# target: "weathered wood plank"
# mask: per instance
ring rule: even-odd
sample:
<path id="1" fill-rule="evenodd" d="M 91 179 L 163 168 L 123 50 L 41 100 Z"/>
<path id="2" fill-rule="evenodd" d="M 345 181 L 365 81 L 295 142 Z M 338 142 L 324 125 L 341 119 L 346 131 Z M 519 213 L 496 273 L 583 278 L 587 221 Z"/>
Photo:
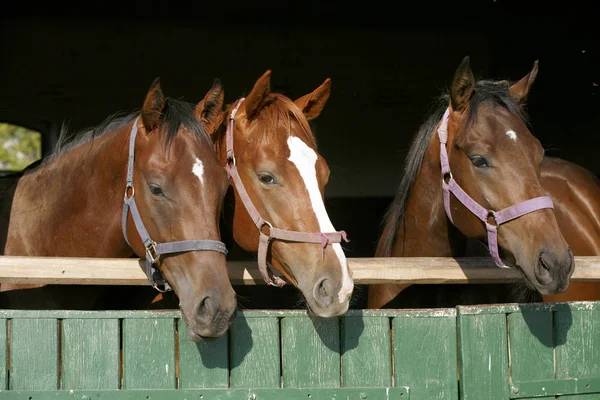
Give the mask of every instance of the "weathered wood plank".
<path id="1" fill-rule="evenodd" d="M 123 389 L 174 389 L 176 384 L 174 318 L 158 318 L 152 319 L 123 319 Z"/>
<path id="2" fill-rule="evenodd" d="M 525 311 L 509 314 L 508 318 L 510 343 L 511 371 L 512 381 L 516 382 L 549 380 L 554 379 L 554 338 L 552 312 L 548 311 Z"/>
<path id="3" fill-rule="evenodd" d="M 339 318 L 325 319 L 302 317 L 284 317 L 281 321 L 283 388 L 299 388 L 318 387 L 335 388 L 340 386 L 340 345 Z"/>
<path id="4" fill-rule="evenodd" d="M 350 316 L 341 318 L 342 324 L 341 328 L 342 374 L 342 383 L 344 387 L 392 387 L 392 382 L 390 321 L 388 317 L 374 317 Z"/>
<path id="5" fill-rule="evenodd" d="M 7 320 L 1 317 L 0 322 L 0 390 L 8 390 L 8 364 L 7 333 Z"/>
<path id="6" fill-rule="evenodd" d="M 561 311 L 555 313 L 556 361 L 556 375 L 557 379 L 592 378 L 600 377 L 600 312 L 592 311 Z"/>
<path id="7" fill-rule="evenodd" d="M 432 312 L 430 317 L 404 318 L 394 318 L 392 322 L 393 336 L 394 375 L 395 386 L 409 386 L 411 391 L 411 399 L 458 399 L 458 375 L 456 321 L 456 314 L 454 309 L 442 309 Z"/>
<path id="8" fill-rule="evenodd" d="M 230 351 L 231 369 L 231 388 L 277 388 L 281 385 L 279 318 L 267 316 L 258 318 L 247 318 L 243 315 L 238 314 L 230 329 L 231 345 Z"/>
<path id="9" fill-rule="evenodd" d="M 39 319 L 15 319 L 11 321 L 10 332 L 10 390 L 58 390 L 58 321 L 53 318 L 41 318 Z"/>
<path id="10" fill-rule="evenodd" d="M 106 390 L 119 388 L 119 321 L 115 319 L 64 319 L 62 323 L 62 389 L 102 389 Z"/>
<path id="11" fill-rule="evenodd" d="M 475 258 L 392 257 L 388 258 L 348 258 L 349 267 L 353 272 L 353 280 L 358 284 L 399 283 L 421 284 L 442 283 L 496 283 L 519 282 L 523 279 L 517 269 L 498 269 L 490 258 Z M 110 285 L 149 285 L 148 281 L 140 265 L 140 260 L 130 259 L 81 258 L 0 256 L 0 283 L 39 284 L 87 284 Z M 228 270 L 232 284 L 243 285 L 264 284 L 255 262 L 250 261 L 228 262 Z M 600 281 L 600 256 L 595 256 L 575 257 L 576 268 L 571 279 L 575 281 Z"/>
<path id="12" fill-rule="evenodd" d="M 227 334 L 214 341 L 197 343 L 190 339 L 184 322 L 182 318 L 178 323 L 179 355 L 179 388 L 184 389 L 207 388 L 227 388 L 229 383 L 229 373 L 228 336 Z"/>
<path id="13" fill-rule="evenodd" d="M 497 314 L 459 315 L 459 357 L 461 374 L 460 385 L 462 400 L 484 400 L 509 399 L 508 368 L 508 358 L 506 316 L 503 312 Z"/>

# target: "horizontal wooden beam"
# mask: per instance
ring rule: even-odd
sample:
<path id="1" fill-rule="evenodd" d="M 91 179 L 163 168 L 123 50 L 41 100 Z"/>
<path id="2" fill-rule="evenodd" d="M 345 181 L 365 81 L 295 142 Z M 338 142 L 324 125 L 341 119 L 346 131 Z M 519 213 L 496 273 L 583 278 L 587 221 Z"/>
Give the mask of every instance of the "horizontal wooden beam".
<path id="1" fill-rule="evenodd" d="M 399 258 L 348 258 L 349 266 L 356 284 L 380 284 L 385 283 L 430 284 L 452 283 L 456 284 L 475 283 L 497 283 L 516 282 L 522 279 L 519 271 L 512 269 L 502 269 L 495 266 L 490 258 L 446 258 L 424 257 L 403 257 Z M 73 258 L 6 256 L 0 256 L 0 283 L 29 284 L 83 284 L 106 285 L 147 285 L 148 281 L 143 271 L 143 262 L 137 259 Z M 257 268 L 257 263 L 252 261 L 229 261 L 228 265 L 230 278 L 234 285 L 249 285 L 264 284 Z M 575 257 L 576 268 L 571 281 L 600 281 L 600 257 Z"/>

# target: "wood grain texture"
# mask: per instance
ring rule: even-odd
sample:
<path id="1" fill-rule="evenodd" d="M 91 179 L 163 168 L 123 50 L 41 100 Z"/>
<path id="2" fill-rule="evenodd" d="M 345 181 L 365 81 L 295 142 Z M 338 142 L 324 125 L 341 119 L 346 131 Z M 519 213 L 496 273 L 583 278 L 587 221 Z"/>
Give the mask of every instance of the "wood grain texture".
<path id="1" fill-rule="evenodd" d="M 555 334 L 557 343 L 556 352 L 556 378 L 561 379 L 586 378 L 596 378 L 600 376 L 600 313 L 591 311 L 561 311 L 555 313 Z"/>
<path id="2" fill-rule="evenodd" d="M 223 336 L 214 341 L 198 343 L 192 341 L 189 337 L 183 320 L 179 320 L 179 329 L 178 333 L 179 343 L 179 388 L 184 389 L 207 388 L 227 388 L 229 385 L 229 359 L 228 348 L 229 346 L 228 335 Z"/>
<path id="3" fill-rule="evenodd" d="M 62 389 L 80 389 L 113 390 L 119 389 L 120 382 L 119 371 L 119 321 L 115 319 L 65 319 L 62 323 Z"/>
<path id="4" fill-rule="evenodd" d="M 8 333 L 7 331 L 8 327 L 7 326 L 8 324 L 6 318 L 0 318 L 0 390 L 8 390 L 8 358 L 7 337 Z"/>
<path id="5" fill-rule="evenodd" d="M 174 318 L 136 319 L 123 320 L 123 389 L 174 389 L 176 384 Z"/>
<path id="6" fill-rule="evenodd" d="M 343 387 L 392 387 L 392 381 L 390 319 L 386 317 L 360 317 L 342 317 L 341 321 L 342 381 Z"/>
<path id="7" fill-rule="evenodd" d="M 230 351 L 231 367 L 231 388 L 279 388 L 281 384 L 279 321 L 278 317 L 268 317 L 246 318 L 239 314 L 230 329 L 231 345 Z"/>
<path id="8" fill-rule="evenodd" d="M 58 322 L 55 318 L 24 319 L 12 319 L 10 330 L 10 390 L 58 390 Z"/>
<path id="9" fill-rule="evenodd" d="M 304 317 L 283 317 L 281 323 L 283 388 L 313 388 L 322 387 L 333 388 L 340 387 L 340 341 L 339 318 L 323 319 Z"/>
<path id="10" fill-rule="evenodd" d="M 412 400 L 454 399 L 458 397 L 458 375 L 456 321 L 455 317 L 441 316 L 436 318 L 433 312 L 431 317 L 413 318 L 396 318 L 392 319 L 394 366 L 394 386 L 409 386 L 411 391 L 410 395 Z"/>
<path id="11" fill-rule="evenodd" d="M 443 258 L 421 257 L 382 257 L 380 258 L 349 258 L 348 263 L 356 284 L 406 283 L 414 284 L 457 283 L 499 283 L 518 282 L 523 279 L 516 269 L 498 269 L 490 258 Z M 0 256 L 0 283 L 37 284 L 86 284 L 109 285 L 149 285 L 148 281 L 138 259 L 74 258 Z M 231 282 L 235 285 L 260 285 L 264 284 L 255 262 L 250 261 L 228 262 L 228 270 Z M 600 281 L 600 256 L 575 257 L 576 267 L 571 281 Z"/>

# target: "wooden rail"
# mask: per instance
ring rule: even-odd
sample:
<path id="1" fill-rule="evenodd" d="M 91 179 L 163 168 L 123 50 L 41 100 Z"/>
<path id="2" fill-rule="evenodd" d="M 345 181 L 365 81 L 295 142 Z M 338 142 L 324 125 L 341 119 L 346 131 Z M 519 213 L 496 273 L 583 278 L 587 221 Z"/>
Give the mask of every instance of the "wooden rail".
<path id="1" fill-rule="evenodd" d="M 400 257 L 402 258 L 348 258 L 349 266 L 356 284 L 401 283 L 415 284 L 438 283 L 453 283 L 457 284 L 474 283 L 496 283 L 515 282 L 522 279 L 519 271 L 512 269 L 501 269 L 496 267 L 490 258 L 474 258 Z M 148 281 L 142 269 L 143 263 L 136 259 L 27 257 L 15 256 L 0 256 L 0 283 L 33 284 L 83 284 L 106 285 L 147 285 Z M 255 261 L 229 261 L 228 266 L 232 283 L 238 285 L 249 285 L 264 284 L 261 278 Z M 576 268 L 572 278 L 573 281 L 600 281 L 600 256 L 592 257 L 575 257 Z"/>

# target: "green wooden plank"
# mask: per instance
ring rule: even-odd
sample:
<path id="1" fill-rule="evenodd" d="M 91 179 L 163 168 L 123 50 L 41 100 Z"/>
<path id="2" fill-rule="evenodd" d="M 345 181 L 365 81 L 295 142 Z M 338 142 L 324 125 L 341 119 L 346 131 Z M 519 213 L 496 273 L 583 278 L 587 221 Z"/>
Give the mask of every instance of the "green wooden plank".
<path id="1" fill-rule="evenodd" d="M 462 400 L 508 399 L 509 395 L 506 314 L 476 314 L 474 315 L 459 315 L 459 358 L 461 367 L 460 388 Z"/>
<path id="2" fill-rule="evenodd" d="M 561 311 L 555 313 L 556 347 L 556 378 L 561 379 L 571 379 L 594 378 L 600 376 L 600 311 Z"/>
<path id="3" fill-rule="evenodd" d="M 391 387 L 392 383 L 390 332 L 390 321 L 388 317 L 370 317 L 353 316 L 342 318 L 342 340 L 341 344 L 342 358 L 341 368 L 342 372 L 342 383 L 344 387 Z"/>
<path id="4" fill-rule="evenodd" d="M 176 382 L 175 359 L 175 345 L 174 318 L 136 319 L 123 319 L 123 389 L 170 389 L 175 388 Z"/>
<path id="5" fill-rule="evenodd" d="M 160 390 L 156 391 L 148 390 L 94 391 L 54 391 L 50 392 L 20 391 L 2 393 L 2 400 L 21 400 L 30 398 L 34 400 L 71 400 L 75 399 L 90 400 L 94 399 L 109 400 L 182 400 L 186 399 L 191 400 L 283 400 L 374 400 L 410 400 L 410 393 L 408 388 L 357 388 L 317 389 L 310 389 L 216 389 L 190 390 Z"/>
<path id="6" fill-rule="evenodd" d="M 600 400 L 600 393 L 596 393 L 594 394 L 580 394 L 574 395 L 560 396 L 555 399 L 562 400 Z"/>
<path id="7" fill-rule="evenodd" d="M 184 322 L 182 318 L 178 323 L 179 355 L 179 387 L 183 389 L 204 388 L 227 388 L 229 383 L 228 336 L 224 335 L 214 341 L 197 343 L 192 341 L 189 336 Z"/>
<path id="8" fill-rule="evenodd" d="M 512 389 L 511 399 L 516 399 L 540 397 L 557 396 L 562 400 L 564 395 L 570 395 L 595 394 L 600 393 L 600 378 L 593 379 L 578 379 L 548 380 L 521 382 L 513 382 Z"/>
<path id="9" fill-rule="evenodd" d="M 231 345 L 231 388 L 279 388 L 281 383 L 280 358 L 279 318 L 275 317 L 247 318 L 243 315 L 239 315 L 234 321 L 230 329 Z"/>
<path id="10" fill-rule="evenodd" d="M 326 319 L 305 317 L 284 317 L 281 322 L 283 387 L 290 388 L 324 387 L 331 388 L 340 387 L 340 351 L 339 318 Z"/>
<path id="11" fill-rule="evenodd" d="M 119 350 L 119 321 L 115 319 L 102 319 L 98 320 L 88 319 L 67 319 L 62 322 L 62 389 L 119 389 L 119 367 L 120 359 Z"/>
<path id="12" fill-rule="evenodd" d="M 416 399 L 458 399 L 457 335 L 456 330 L 456 317 L 437 318 L 422 318 L 396 318 L 392 320 L 393 340 L 394 374 L 395 386 L 409 386 L 411 390 L 411 398 Z"/>
<path id="13" fill-rule="evenodd" d="M 521 313 L 512 313 L 508 317 L 510 344 L 511 376 L 512 381 L 537 381 L 554 379 L 554 346 L 552 312 L 548 311 L 525 311 Z"/>
<path id="14" fill-rule="evenodd" d="M 12 319 L 10 327 L 10 390 L 58 390 L 58 324 L 57 319 L 41 318 L 39 319 Z"/>
<path id="15" fill-rule="evenodd" d="M 8 360 L 7 337 L 7 319 L 0 319 L 0 390 L 8 390 Z"/>

